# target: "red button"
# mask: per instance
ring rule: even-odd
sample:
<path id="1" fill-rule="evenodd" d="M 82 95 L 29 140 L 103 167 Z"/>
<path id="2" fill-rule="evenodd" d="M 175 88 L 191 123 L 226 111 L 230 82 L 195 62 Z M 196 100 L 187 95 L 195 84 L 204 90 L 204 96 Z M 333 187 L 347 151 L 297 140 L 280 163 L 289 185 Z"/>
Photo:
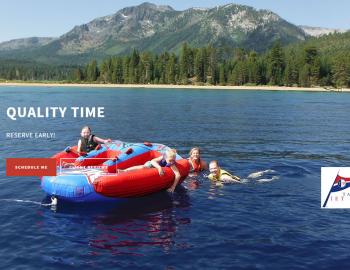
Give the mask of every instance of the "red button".
<path id="1" fill-rule="evenodd" d="M 6 175 L 9 176 L 56 176 L 56 160 L 51 158 L 6 158 Z"/>

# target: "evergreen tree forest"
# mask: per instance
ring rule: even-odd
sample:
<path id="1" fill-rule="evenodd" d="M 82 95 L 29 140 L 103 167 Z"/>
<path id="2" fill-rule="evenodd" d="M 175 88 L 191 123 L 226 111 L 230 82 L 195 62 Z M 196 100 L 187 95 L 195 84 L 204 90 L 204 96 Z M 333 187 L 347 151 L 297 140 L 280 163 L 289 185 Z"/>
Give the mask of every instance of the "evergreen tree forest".
<path id="1" fill-rule="evenodd" d="M 76 70 L 76 80 L 80 81 L 125 84 L 179 84 L 186 85 L 190 84 L 205 85 L 262 85 L 285 86 L 298 86 L 302 87 L 323 86 L 350 87 L 350 53 L 341 53 L 332 58 L 322 55 L 315 46 L 308 46 L 296 49 L 294 47 L 286 48 L 281 47 L 280 43 L 276 42 L 269 52 L 260 55 L 253 51 L 247 51 L 243 49 L 217 48 L 210 46 L 199 48 L 191 48 L 186 43 L 182 45 L 179 55 L 167 52 L 158 55 L 147 52 L 140 53 L 136 49 L 129 56 L 116 56 L 107 58 L 99 64 L 94 60 L 81 69 Z"/>
<path id="2" fill-rule="evenodd" d="M 84 66 L 54 66 L 32 65 L 28 64 L 19 66 L 14 63 L 7 63 L 0 60 L 0 79 L 7 80 L 45 80 L 74 82 L 130 84 L 167 84 L 190 85 L 232 85 L 236 86 L 247 85 L 295 86 L 304 87 L 320 86 L 327 87 L 350 87 L 350 52 L 342 50 L 330 53 L 320 51 L 318 47 L 309 42 L 301 45 L 283 47 L 277 40 L 270 50 L 262 54 L 252 51 L 236 48 L 206 46 L 199 48 L 193 48 L 184 43 L 181 48 L 179 53 L 167 52 L 156 54 L 149 52 L 140 52 L 134 49 L 130 55 L 120 56 L 110 56 L 101 61 L 93 60 Z"/>
<path id="3" fill-rule="evenodd" d="M 20 81 L 71 81 L 77 78 L 76 74 L 77 67 L 72 66 L 68 65 L 58 65 L 60 66 L 37 63 L 29 61 L 8 60 L 4 60 L 0 59 L 0 80 L 15 81 L 13 80 Z"/>

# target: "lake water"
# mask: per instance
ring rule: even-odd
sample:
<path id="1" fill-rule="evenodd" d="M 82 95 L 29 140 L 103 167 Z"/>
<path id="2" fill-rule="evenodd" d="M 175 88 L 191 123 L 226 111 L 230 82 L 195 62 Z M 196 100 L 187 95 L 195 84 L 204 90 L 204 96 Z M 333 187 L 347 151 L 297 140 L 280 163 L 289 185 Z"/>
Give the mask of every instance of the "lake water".
<path id="1" fill-rule="evenodd" d="M 34 87 L 0 87 L 1 166 L 0 187 L 0 269 L 234 269 L 316 269 L 345 268 L 348 264 L 350 214 L 348 210 L 325 210 L 320 208 L 320 167 L 325 166 L 350 166 L 350 93 L 331 93 L 164 89 L 121 89 Z M 186 158 L 191 147 L 200 146 L 204 160 L 218 159 L 225 169 L 245 178 L 244 184 L 237 185 L 213 186 L 204 175 L 194 179 L 189 179 L 172 195 L 161 193 L 119 204 L 88 205 L 68 205 L 59 203 L 56 209 L 40 205 L 46 195 L 40 190 L 40 179 L 33 177 L 5 177 L 5 157 L 48 157 L 70 145 L 76 144 L 83 125 L 90 125 L 95 135 L 131 142 L 159 142 L 175 148 Z M 20 119 L 14 122 L 5 115 L 8 106 L 18 107 L 75 106 L 104 106 L 106 117 L 98 119 L 80 119 L 68 115 L 63 119 Z M 55 132 L 55 139 L 8 139 L 5 132 Z"/>

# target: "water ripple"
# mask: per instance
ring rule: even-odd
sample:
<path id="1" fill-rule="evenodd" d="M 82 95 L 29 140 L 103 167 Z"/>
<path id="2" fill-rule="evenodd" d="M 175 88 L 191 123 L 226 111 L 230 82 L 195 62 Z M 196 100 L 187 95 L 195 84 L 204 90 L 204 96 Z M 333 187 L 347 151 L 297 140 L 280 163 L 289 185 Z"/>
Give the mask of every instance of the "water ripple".
<path id="1" fill-rule="evenodd" d="M 177 90 L 155 89 L 110 89 L 11 87 L 0 87 L 0 103 L 2 111 L 9 104 L 16 106 L 38 105 L 43 106 L 105 106 L 106 118 L 97 120 L 68 117 L 64 119 L 40 119 L 9 121 L 4 114 L 0 116 L 0 128 L 4 131 L 39 131 L 43 130 L 56 132 L 55 140 L 10 140 L 1 135 L 0 142 L 2 146 L 1 157 L 48 157 L 70 145 L 76 144 L 81 126 L 90 125 L 97 135 L 128 141 L 150 141 L 163 143 L 176 148 L 185 157 L 192 146 L 200 146 L 204 160 L 218 159 L 222 167 L 244 179 L 244 185 L 214 185 L 207 178 L 208 172 L 187 179 L 183 188 L 178 188 L 174 195 L 162 193 L 117 204 L 79 205 L 59 203 L 55 209 L 41 205 L 49 202 L 40 189 L 40 179 L 33 177 L 5 177 L 5 162 L 0 163 L 0 229 L 2 233 L 0 240 L 0 265 L 2 269 L 210 269 L 327 269 L 347 267 L 347 234 L 350 215 L 346 210 L 325 211 L 320 209 L 320 166 L 348 166 L 350 141 L 348 109 L 350 105 L 350 96 L 345 94 L 286 92 L 199 90 L 181 89 Z M 330 112 L 328 104 L 335 104 Z"/>

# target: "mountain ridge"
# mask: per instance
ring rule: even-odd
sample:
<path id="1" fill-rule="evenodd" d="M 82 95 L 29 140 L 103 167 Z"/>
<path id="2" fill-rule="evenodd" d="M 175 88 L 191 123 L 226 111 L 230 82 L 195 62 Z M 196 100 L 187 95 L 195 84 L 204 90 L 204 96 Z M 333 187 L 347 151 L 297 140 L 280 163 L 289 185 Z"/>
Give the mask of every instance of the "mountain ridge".
<path id="1" fill-rule="evenodd" d="M 256 9 L 252 7 L 232 3 L 211 8 L 191 8 L 181 11 L 174 10 L 171 6 L 163 5 L 157 5 L 145 2 L 137 6 L 126 7 L 110 15 L 97 18 L 85 24 L 75 26 L 69 31 L 61 36 L 39 46 L 16 47 L 12 50 L 5 50 L 0 46 L 0 57 L 30 58 L 42 62 L 84 62 L 91 57 L 102 58 L 109 55 L 116 55 L 127 54 L 134 48 L 159 53 L 163 51 L 178 51 L 181 45 L 185 42 L 194 47 L 200 47 L 204 45 L 241 47 L 262 52 L 269 48 L 278 39 L 283 45 L 306 40 L 309 36 L 301 28 L 288 22 L 275 13 L 265 9 Z"/>

